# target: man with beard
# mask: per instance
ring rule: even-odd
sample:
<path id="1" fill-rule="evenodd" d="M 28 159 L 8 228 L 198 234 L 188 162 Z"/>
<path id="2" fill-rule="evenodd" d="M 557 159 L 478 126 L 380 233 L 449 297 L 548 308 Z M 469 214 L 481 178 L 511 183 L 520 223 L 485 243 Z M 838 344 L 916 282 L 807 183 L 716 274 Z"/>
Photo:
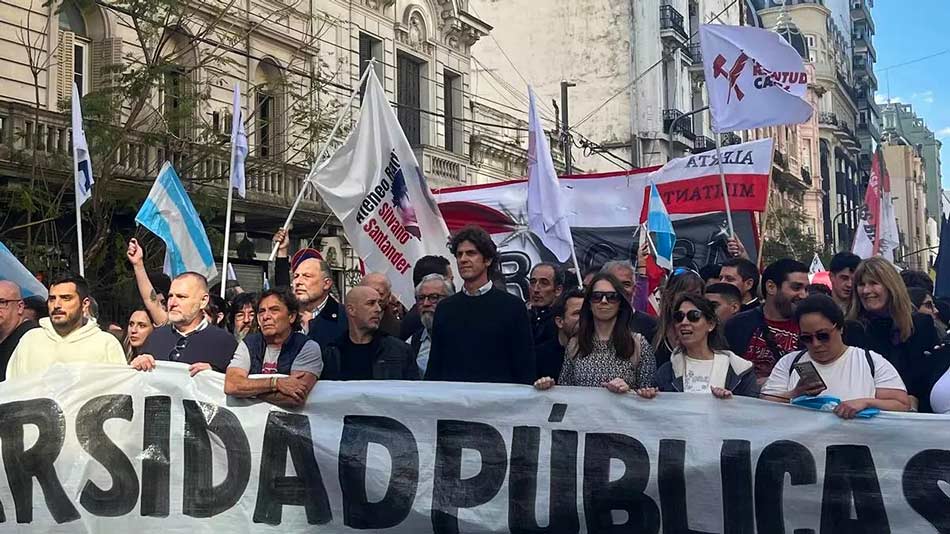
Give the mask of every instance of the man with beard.
<path id="1" fill-rule="evenodd" d="M 720 282 L 734 285 L 741 292 L 741 312 L 747 311 L 758 308 L 760 304 L 757 294 L 759 282 L 759 273 L 756 264 L 743 257 L 735 257 L 723 263 L 720 269 Z"/>
<path id="2" fill-rule="evenodd" d="M 726 324 L 725 333 L 729 346 L 734 353 L 753 362 L 760 385 L 768 378 L 776 362 L 786 354 L 798 348 L 799 327 L 794 318 L 794 310 L 798 302 L 807 296 L 806 288 L 808 284 L 808 267 L 802 263 L 787 257 L 771 263 L 764 271 L 762 277 L 765 302 L 762 306 L 736 315 Z"/>
<path id="3" fill-rule="evenodd" d="M 563 365 L 565 348 L 571 338 L 576 335 L 578 328 L 581 308 L 584 300 L 584 292 L 579 288 L 571 288 L 562 293 L 554 303 L 551 312 L 557 331 L 556 336 L 536 347 L 538 378 L 551 377 L 556 381 L 559 376 Z"/>
<path id="4" fill-rule="evenodd" d="M 531 322 L 534 344 L 537 346 L 556 337 L 557 332 L 552 311 L 552 305 L 563 290 L 565 275 L 563 270 L 558 266 L 552 263 L 545 262 L 536 264 L 532 269 L 529 276 L 529 314 Z"/>
<path id="5" fill-rule="evenodd" d="M 241 293 L 236 296 L 232 302 L 229 312 L 229 323 L 231 331 L 237 340 L 242 340 L 248 335 L 257 331 L 258 327 L 256 316 L 256 302 L 257 296 L 253 293 Z"/>
<path id="6" fill-rule="evenodd" d="M 237 348 L 237 340 L 227 331 L 210 324 L 204 312 L 210 299 L 206 277 L 198 273 L 188 272 L 179 275 L 172 281 L 167 301 L 168 324 L 156 329 L 148 338 L 140 353 L 129 365 L 140 371 L 150 371 L 155 368 L 156 361 L 169 361 L 188 364 L 191 377 L 204 370 L 212 369 L 221 373 L 225 372 Z"/>
<path id="7" fill-rule="evenodd" d="M 95 320 L 88 319 L 83 311 L 89 307 L 89 287 L 82 277 L 66 277 L 54 281 L 49 290 L 48 305 L 50 317 L 41 319 L 39 323 L 40 327 L 27 331 L 21 338 L 7 366 L 6 377 L 11 380 L 35 373 L 41 373 L 56 363 L 107 363 L 125 365 L 125 356 L 121 344 L 113 335 L 101 330 Z"/>
<path id="8" fill-rule="evenodd" d="M 419 312 L 421 327 L 411 337 L 409 341 L 415 360 L 420 371 L 420 376 L 424 376 L 427 368 L 431 343 L 431 337 L 435 312 L 440 301 L 454 293 L 454 288 L 449 280 L 440 274 L 427 274 L 416 287 L 416 306 Z"/>

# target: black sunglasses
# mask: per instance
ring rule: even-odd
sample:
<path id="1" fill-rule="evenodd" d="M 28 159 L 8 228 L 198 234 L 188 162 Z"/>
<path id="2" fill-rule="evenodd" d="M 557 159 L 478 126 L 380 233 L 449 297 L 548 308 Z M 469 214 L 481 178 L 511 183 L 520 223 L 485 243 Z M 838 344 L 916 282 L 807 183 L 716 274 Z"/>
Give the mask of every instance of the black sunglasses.
<path id="1" fill-rule="evenodd" d="M 182 351 L 186 348 L 188 341 L 188 337 L 181 337 L 178 341 L 175 346 L 172 350 L 169 355 L 169 359 L 172 361 L 177 361 L 180 359 Z"/>
<path id="2" fill-rule="evenodd" d="M 617 292 L 613 291 L 592 291 L 588 300 L 592 303 L 602 302 L 605 298 L 608 303 L 616 303 L 620 301 L 620 296 Z"/>
<path id="3" fill-rule="evenodd" d="M 805 345 L 810 345 L 816 340 L 823 343 L 827 343 L 831 338 L 831 334 L 827 332 L 818 332 L 813 335 L 811 334 L 800 334 L 798 338 L 800 344 Z"/>
<path id="4" fill-rule="evenodd" d="M 674 322 L 678 323 L 682 322 L 684 318 L 689 320 L 687 321 L 694 323 L 698 322 L 703 316 L 702 312 L 696 308 L 684 313 L 683 311 L 677 310 L 673 315 Z"/>

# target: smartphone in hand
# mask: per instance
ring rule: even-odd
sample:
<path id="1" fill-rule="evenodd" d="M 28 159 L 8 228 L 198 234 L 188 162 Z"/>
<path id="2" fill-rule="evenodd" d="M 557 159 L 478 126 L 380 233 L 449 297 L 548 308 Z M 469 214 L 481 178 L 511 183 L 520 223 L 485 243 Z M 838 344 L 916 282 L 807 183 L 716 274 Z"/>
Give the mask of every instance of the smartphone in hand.
<path id="1" fill-rule="evenodd" d="M 826 385 L 814 364 L 809 361 L 796 363 L 793 367 L 800 377 L 798 385 L 802 390 L 807 391 L 818 390 L 822 391 L 827 389 Z"/>

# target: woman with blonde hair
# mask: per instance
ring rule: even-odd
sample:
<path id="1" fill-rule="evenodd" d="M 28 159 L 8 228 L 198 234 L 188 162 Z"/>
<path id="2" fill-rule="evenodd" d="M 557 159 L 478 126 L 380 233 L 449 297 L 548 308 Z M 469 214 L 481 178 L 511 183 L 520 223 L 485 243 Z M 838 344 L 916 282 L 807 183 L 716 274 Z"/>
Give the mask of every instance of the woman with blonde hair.
<path id="1" fill-rule="evenodd" d="M 651 398 L 656 397 L 655 376 L 656 366 L 652 349 L 643 335 L 631 332 L 628 325 L 633 308 L 624 296 L 624 289 L 620 281 L 611 274 L 599 273 L 592 280 L 585 293 L 585 299 L 581 308 L 578 332 L 566 347 L 564 363 L 557 382 L 559 386 L 604 387 L 615 393 L 626 393 L 632 390 L 642 397 Z M 534 384 L 537 389 L 545 390 L 555 385 L 554 377 L 541 377 Z"/>
<path id="2" fill-rule="evenodd" d="M 845 344 L 879 353 L 896 368 L 907 388 L 908 393 L 919 402 L 918 411 L 930 413 L 930 390 L 950 364 L 946 351 L 933 351 L 939 340 L 932 318 L 915 311 L 907 290 L 897 271 L 891 263 L 880 257 L 873 257 L 862 261 L 854 272 L 852 298 L 845 329 Z"/>

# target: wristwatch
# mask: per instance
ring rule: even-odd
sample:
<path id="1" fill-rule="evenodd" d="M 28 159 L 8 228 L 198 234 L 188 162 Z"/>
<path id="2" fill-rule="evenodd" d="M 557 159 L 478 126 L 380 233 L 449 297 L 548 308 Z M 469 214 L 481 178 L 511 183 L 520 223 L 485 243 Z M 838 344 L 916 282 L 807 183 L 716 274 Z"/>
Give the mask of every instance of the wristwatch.
<path id="1" fill-rule="evenodd" d="M 276 392 L 278 388 L 277 389 L 277 385 L 278 377 L 272 377 L 271 380 L 271 390 L 272 392 Z"/>

